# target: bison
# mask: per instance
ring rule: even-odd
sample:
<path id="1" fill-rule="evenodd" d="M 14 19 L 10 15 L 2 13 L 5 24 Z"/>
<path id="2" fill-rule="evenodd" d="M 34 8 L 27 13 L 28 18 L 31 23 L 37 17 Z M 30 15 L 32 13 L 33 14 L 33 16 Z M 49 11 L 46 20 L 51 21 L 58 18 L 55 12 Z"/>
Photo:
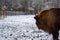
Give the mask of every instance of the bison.
<path id="1" fill-rule="evenodd" d="M 36 20 L 36 24 L 39 30 L 40 29 L 41 29 L 45 31 L 45 32 L 49 32 L 48 33 L 53 35 L 53 40 L 58 40 L 59 33 L 60 27 L 60 8 L 49 8 L 51 9 L 44 10 L 37 13 L 34 18 Z"/>

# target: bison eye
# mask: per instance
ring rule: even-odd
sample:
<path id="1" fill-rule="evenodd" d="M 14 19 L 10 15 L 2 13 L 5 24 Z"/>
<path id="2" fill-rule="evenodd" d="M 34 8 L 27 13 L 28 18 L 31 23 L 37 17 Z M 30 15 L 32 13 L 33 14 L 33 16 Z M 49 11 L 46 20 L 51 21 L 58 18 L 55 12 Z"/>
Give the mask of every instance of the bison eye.
<path id="1" fill-rule="evenodd" d="M 38 21 L 40 19 L 38 18 L 40 17 L 36 16 L 33 18 Z"/>
<path id="2" fill-rule="evenodd" d="M 38 18 L 37 14 L 34 18 L 34 19 L 38 19 Z"/>
<path id="3" fill-rule="evenodd" d="M 36 16 L 33 18 L 36 19 Z"/>

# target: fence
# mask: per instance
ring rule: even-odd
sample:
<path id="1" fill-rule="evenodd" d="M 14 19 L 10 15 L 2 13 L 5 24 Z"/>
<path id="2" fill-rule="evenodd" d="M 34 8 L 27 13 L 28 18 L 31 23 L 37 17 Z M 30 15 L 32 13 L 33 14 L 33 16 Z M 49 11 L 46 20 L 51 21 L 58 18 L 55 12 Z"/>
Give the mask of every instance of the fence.
<path id="1" fill-rule="evenodd" d="M 29 15 L 30 13 L 30 15 L 34 14 L 34 11 L 30 12 L 26 12 L 20 11 L 7 11 L 3 12 L 5 11 L 0 11 L 0 15 Z"/>

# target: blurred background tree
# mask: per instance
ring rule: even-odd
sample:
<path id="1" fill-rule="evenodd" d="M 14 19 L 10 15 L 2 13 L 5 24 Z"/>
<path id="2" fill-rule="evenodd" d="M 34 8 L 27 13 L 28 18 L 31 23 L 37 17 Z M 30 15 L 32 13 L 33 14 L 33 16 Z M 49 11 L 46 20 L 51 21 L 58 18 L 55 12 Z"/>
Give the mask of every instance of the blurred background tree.
<path id="1" fill-rule="evenodd" d="M 50 8 L 54 8 L 52 7 L 56 8 L 60 8 L 60 0 L 5 0 L 5 4 L 7 8 L 7 11 L 16 11 L 25 12 L 25 14 L 36 14 L 38 10 L 39 11 L 44 10 Z M 3 5 L 4 1 L 3 3 L 4 0 L 0 0 L 0 11 L 2 9 Z"/>

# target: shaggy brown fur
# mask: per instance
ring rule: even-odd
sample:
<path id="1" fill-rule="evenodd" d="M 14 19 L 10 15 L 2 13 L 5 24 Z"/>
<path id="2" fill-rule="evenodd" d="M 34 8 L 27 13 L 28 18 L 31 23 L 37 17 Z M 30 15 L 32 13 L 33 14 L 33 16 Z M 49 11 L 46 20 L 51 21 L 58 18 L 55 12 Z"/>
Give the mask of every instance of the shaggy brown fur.
<path id="1" fill-rule="evenodd" d="M 58 40 L 58 38 L 60 27 L 60 8 L 53 8 L 46 10 L 36 13 L 38 14 L 34 17 L 36 20 L 36 24 L 38 28 L 39 29 L 45 30 L 44 31 L 49 33 L 53 35 L 53 39 L 56 40 Z"/>

